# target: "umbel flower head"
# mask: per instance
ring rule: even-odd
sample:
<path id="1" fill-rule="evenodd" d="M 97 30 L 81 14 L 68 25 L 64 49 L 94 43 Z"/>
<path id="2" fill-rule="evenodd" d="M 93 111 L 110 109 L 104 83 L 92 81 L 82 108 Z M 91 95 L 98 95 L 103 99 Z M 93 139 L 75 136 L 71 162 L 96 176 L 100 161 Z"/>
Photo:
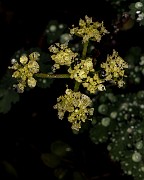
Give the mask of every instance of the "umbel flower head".
<path id="1" fill-rule="evenodd" d="M 124 69 L 127 68 L 128 68 L 128 64 L 121 58 L 115 50 L 113 50 L 113 54 L 112 55 L 108 55 L 107 58 L 106 62 L 101 64 L 101 66 L 105 71 L 106 72 L 105 76 L 105 80 L 108 81 L 113 81 L 116 85 L 117 83 L 118 87 L 122 87 L 125 83 L 123 80 L 123 77 L 127 76 L 125 75 L 124 74 Z"/>
<path id="2" fill-rule="evenodd" d="M 90 57 L 86 58 L 85 60 L 80 60 L 79 59 L 80 63 L 78 63 L 73 67 L 75 68 L 70 67 L 68 70 L 69 74 L 70 72 L 70 77 L 71 79 L 75 79 L 77 81 L 81 83 L 82 81 L 83 83 L 83 80 L 87 78 L 87 76 L 90 72 L 94 72 L 93 64 L 92 59 L 93 58 L 88 58 Z"/>
<path id="3" fill-rule="evenodd" d="M 98 91 L 102 91 L 106 90 L 104 84 L 102 83 L 106 82 L 102 79 L 101 80 L 98 73 L 96 73 L 92 76 L 94 77 L 87 76 L 86 80 L 82 84 L 86 89 L 87 87 L 87 89 L 91 94 L 95 94 L 98 89 Z"/>
<path id="4" fill-rule="evenodd" d="M 102 36 L 108 33 L 108 32 L 105 28 L 102 21 L 101 23 L 98 22 L 92 22 L 92 18 L 89 18 L 86 14 L 85 19 L 85 20 L 80 19 L 79 22 L 79 27 L 74 27 L 74 24 L 72 29 L 70 29 L 70 34 L 74 34 L 83 38 L 83 43 L 88 42 L 90 40 L 100 42 Z"/>
<path id="5" fill-rule="evenodd" d="M 12 77 L 16 78 L 18 82 L 18 84 L 15 84 L 14 87 L 18 89 L 16 90 L 20 93 L 23 93 L 26 86 L 27 85 L 31 88 L 32 88 L 36 86 L 36 79 L 33 78 L 33 76 L 34 74 L 39 72 L 39 64 L 36 62 L 39 58 L 40 54 L 37 52 L 32 52 L 28 57 L 25 54 L 20 57 L 19 62 L 18 61 L 14 61 L 12 66 L 7 68 L 12 69 L 14 70 L 14 74 L 13 72 Z"/>
<path id="6" fill-rule="evenodd" d="M 55 63 L 53 66 L 53 70 L 55 73 L 55 70 L 60 68 L 60 65 L 63 65 L 70 66 L 73 61 L 74 63 L 74 60 L 78 54 L 79 53 L 75 53 L 69 48 L 68 48 L 67 44 L 62 44 L 56 43 L 55 45 L 51 45 L 49 48 L 49 51 L 54 53 L 51 57 L 53 61 L 54 59 Z"/>
<path id="7" fill-rule="evenodd" d="M 77 82 L 82 83 L 82 85 L 86 88 L 87 88 L 88 91 L 93 94 L 96 93 L 96 90 L 103 91 L 105 90 L 105 86 L 103 85 L 104 81 L 103 79 L 100 79 L 98 73 L 95 72 L 93 65 L 92 58 L 88 57 L 84 60 L 80 60 L 80 63 L 76 64 L 73 69 L 71 66 L 68 70 L 69 74 L 70 72 L 70 77 L 71 79 L 75 79 Z M 91 72 L 91 76 L 89 75 Z"/>
<path id="8" fill-rule="evenodd" d="M 90 121 L 90 118 L 93 114 L 94 110 L 95 109 L 91 107 L 92 105 L 92 101 L 87 95 L 83 94 L 80 92 L 75 92 L 70 89 L 67 88 L 64 96 L 61 96 L 57 98 L 57 103 L 58 104 L 54 105 L 54 109 L 57 109 L 58 111 L 58 115 L 59 119 L 63 119 L 66 112 L 70 113 L 69 114 L 68 117 L 68 121 L 73 124 L 72 125 L 71 128 L 78 131 L 81 127 L 81 122 L 84 122 L 89 119 Z"/>

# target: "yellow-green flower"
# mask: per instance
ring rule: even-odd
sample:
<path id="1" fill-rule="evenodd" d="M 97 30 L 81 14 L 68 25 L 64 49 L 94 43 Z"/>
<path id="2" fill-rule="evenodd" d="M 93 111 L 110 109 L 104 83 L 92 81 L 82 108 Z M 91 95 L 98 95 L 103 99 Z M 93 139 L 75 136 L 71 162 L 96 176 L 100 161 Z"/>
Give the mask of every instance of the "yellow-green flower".
<path id="1" fill-rule="evenodd" d="M 89 57 L 84 60 L 80 60 L 80 63 L 76 64 L 73 69 L 71 66 L 68 70 L 69 74 L 70 72 L 70 77 L 71 79 L 75 79 L 77 81 L 81 83 L 82 81 L 83 83 L 83 80 L 87 78 L 87 77 L 90 72 L 94 72 L 93 64 L 92 59 L 93 58 L 89 58 Z"/>
<path id="2" fill-rule="evenodd" d="M 24 89 L 26 86 L 27 85 L 31 88 L 35 87 L 36 85 L 36 81 L 33 77 L 34 74 L 39 72 L 39 64 L 36 62 L 39 58 L 40 54 L 38 52 L 35 52 L 31 53 L 27 58 L 27 54 L 26 56 L 25 54 L 20 57 L 19 62 L 15 61 L 11 67 L 9 67 L 9 69 L 13 69 L 14 71 L 12 75 L 12 77 L 17 79 L 18 83 L 19 84 L 13 86 L 16 88 L 17 88 L 18 92 L 22 93 L 23 91 L 24 93 Z"/>
<path id="3" fill-rule="evenodd" d="M 104 80 L 102 79 L 100 79 L 98 73 L 95 73 L 93 76 L 93 77 L 88 76 L 87 79 L 81 84 L 86 88 L 87 88 L 88 91 L 92 94 L 96 93 L 97 90 L 102 91 L 106 90 L 104 84 L 103 86 Z"/>
<path id="4" fill-rule="evenodd" d="M 89 97 L 84 94 L 83 94 L 80 92 L 75 92 L 70 89 L 67 88 L 65 92 L 65 95 L 61 96 L 58 98 L 57 99 L 57 103 L 58 104 L 54 105 L 54 109 L 57 109 L 58 111 L 58 115 L 59 119 L 63 119 L 66 112 L 68 112 L 68 121 L 73 124 L 72 125 L 71 128 L 77 130 L 78 132 L 81 127 L 81 122 L 84 122 L 89 119 L 90 121 L 90 116 L 94 115 L 93 114 L 94 108 L 90 107 L 92 106 L 92 101 Z"/>
<path id="5" fill-rule="evenodd" d="M 74 27 L 74 24 L 72 29 L 70 29 L 70 34 L 74 34 L 83 38 L 83 43 L 84 43 L 90 40 L 100 42 L 102 36 L 108 33 L 108 32 L 105 28 L 102 21 L 101 23 L 98 22 L 92 22 L 92 18 L 89 18 L 86 14 L 85 19 L 85 20 L 80 19 L 79 22 L 79 27 Z"/>
<path id="6" fill-rule="evenodd" d="M 61 64 L 62 65 L 70 66 L 73 61 L 74 63 L 74 60 L 78 54 L 79 53 L 75 53 L 69 48 L 68 48 L 67 44 L 62 44 L 56 43 L 55 45 L 51 45 L 49 48 L 49 51 L 54 53 L 55 54 L 51 55 L 52 60 L 56 61 L 55 62 L 55 64 L 53 66 L 53 71 L 55 71 L 55 70 L 60 68 Z"/>
<path id="7" fill-rule="evenodd" d="M 113 54 L 112 55 L 108 55 L 107 58 L 106 62 L 101 64 L 101 68 L 103 68 L 104 69 L 106 73 L 105 76 L 105 80 L 108 81 L 112 81 L 117 84 L 118 84 L 118 87 L 122 87 L 125 83 L 124 84 L 123 77 L 127 76 L 123 73 L 125 72 L 124 69 L 127 68 L 128 68 L 128 64 L 121 58 L 115 50 L 113 50 Z"/>

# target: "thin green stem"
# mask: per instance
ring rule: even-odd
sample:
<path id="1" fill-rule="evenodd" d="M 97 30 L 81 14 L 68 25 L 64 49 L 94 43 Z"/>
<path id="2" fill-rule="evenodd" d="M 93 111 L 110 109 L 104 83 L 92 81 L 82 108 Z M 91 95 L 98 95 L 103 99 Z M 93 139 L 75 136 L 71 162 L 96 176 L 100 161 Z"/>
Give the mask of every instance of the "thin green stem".
<path id="1" fill-rule="evenodd" d="M 85 59 L 87 51 L 89 41 L 88 41 L 84 43 L 82 54 L 82 59 Z"/>
<path id="2" fill-rule="evenodd" d="M 77 92 L 79 88 L 80 84 L 79 82 L 75 81 L 74 91 Z"/>
<path id="3" fill-rule="evenodd" d="M 42 73 L 38 73 L 34 75 L 37 77 L 44 78 L 70 78 L 70 75 L 68 74 L 46 74 Z"/>
<path id="4" fill-rule="evenodd" d="M 82 59 L 85 59 L 86 57 L 87 50 L 89 41 L 88 41 L 84 43 L 83 48 L 82 55 Z M 75 81 L 74 91 L 76 91 L 74 92 L 78 91 L 80 84 L 79 82 Z"/>

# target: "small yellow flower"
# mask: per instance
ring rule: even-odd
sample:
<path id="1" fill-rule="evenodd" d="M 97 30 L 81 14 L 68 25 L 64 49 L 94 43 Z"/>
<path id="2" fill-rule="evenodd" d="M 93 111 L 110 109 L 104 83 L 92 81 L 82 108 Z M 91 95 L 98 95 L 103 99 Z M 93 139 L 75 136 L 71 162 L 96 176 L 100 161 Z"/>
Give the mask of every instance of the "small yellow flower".
<path id="1" fill-rule="evenodd" d="M 28 62 L 28 57 L 26 55 L 22 55 L 20 58 L 20 63 L 24 65 Z"/>
<path id="2" fill-rule="evenodd" d="M 26 85 L 23 81 L 22 84 L 20 81 L 16 86 L 14 83 L 13 87 L 17 89 L 18 93 L 23 93 L 24 91 L 24 89 Z"/>
<path id="3" fill-rule="evenodd" d="M 37 61 L 39 58 L 40 54 L 37 52 L 32 52 L 29 56 L 30 61 Z"/>
<path id="4" fill-rule="evenodd" d="M 28 78 L 27 83 L 30 88 L 32 88 L 36 86 L 36 81 L 33 77 L 29 77 L 31 78 Z"/>
<path id="5" fill-rule="evenodd" d="M 33 74 L 40 72 L 39 71 L 39 64 L 35 61 L 29 61 L 27 65 L 27 67 L 30 73 L 31 72 Z"/>

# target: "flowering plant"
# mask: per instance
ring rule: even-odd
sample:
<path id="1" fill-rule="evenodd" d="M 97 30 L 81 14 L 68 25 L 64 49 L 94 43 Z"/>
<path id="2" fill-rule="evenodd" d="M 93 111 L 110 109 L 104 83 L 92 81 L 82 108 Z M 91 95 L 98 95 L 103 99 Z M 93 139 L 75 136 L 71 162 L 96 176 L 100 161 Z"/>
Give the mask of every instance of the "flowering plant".
<path id="1" fill-rule="evenodd" d="M 57 101 L 52 108 L 57 112 L 57 117 L 61 120 L 66 119 L 70 125 L 73 133 L 78 134 L 83 132 L 88 123 L 89 137 L 94 144 L 107 143 L 107 149 L 112 161 L 119 161 L 125 174 L 132 175 L 135 179 L 140 180 L 144 178 L 144 167 L 143 158 L 144 154 L 143 137 L 143 108 L 144 92 L 143 90 L 133 93 L 123 93 L 127 84 L 136 86 L 143 81 L 144 69 L 143 55 L 140 48 L 136 47 L 130 49 L 130 53 L 124 58 L 118 54 L 121 54 L 114 48 L 101 59 L 97 56 L 93 56 L 93 51 L 97 50 L 100 44 L 105 36 L 112 36 L 105 26 L 103 21 L 99 23 L 86 15 L 84 18 L 79 20 L 78 26 L 73 25 L 69 28 L 67 33 L 61 34 L 66 25 L 61 24 L 49 25 L 45 32 L 49 46 L 48 46 L 46 54 L 39 49 L 31 49 L 27 51 L 22 50 L 17 52 L 11 59 L 11 65 L 8 66 L 8 72 L 5 77 L 1 80 L 0 89 L 0 112 L 5 113 L 11 108 L 11 103 L 15 103 L 19 100 L 19 96 L 27 91 L 37 87 L 46 88 L 50 86 L 54 79 L 69 79 L 70 84 L 66 83 L 64 89 L 63 94 L 56 98 Z M 125 23 L 130 22 L 129 26 L 120 27 L 119 30 L 127 30 L 134 26 L 133 21 L 136 12 L 141 11 L 136 21 L 142 24 L 143 20 L 141 15 L 143 10 L 143 1 L 131 5 L 130 8 L 137 11 L 130 11 L 133 20 L 128 16 L 128 21 Z M 52 154 L 42 154 L 41 158 L 46 165 L 53 168 L 57 166 L 60 162 L 60 152 L 55 152 L 56 157 Z M 57 160 L 55 164 L 48 163 L 51 156 Z M 114 94 L 110 87 L 115 87 L 116 91 L 120 89 L 120 93 Z M 53 36 L 57 28 L 59 32 L 57 34 L 59 41 Z M 56 142 L 69 150 L 71 149 L 60 142 Z M 121 5 L 114 1 L 112 5 Z M 79 44 L 75 44 L 76 39 L 78 39 Z M 53 146 L 52 151 L 56 151 Z M 116 29 L 115 33 L 119 33 Z M 125 3 L 125 0 L 120 1 Z"/>
<path id="2" fill-rule="evenodd" d="M 37 79 L 36 81 L 35 77 L 49 78 L 61 77 L 66 78 L 70 78 L 75 81 L 75 85 L 73 91 L 67 87 L 64 95 L 57 98 L 57 104 L 53 107 L 58 110 L 58 115 L 59 119 L 63 119 L 65 112 L 69 113 L 68 117 L 68 121 L 72 123 L 72 128 L 78 131 L 81 127 L 81 122 L 85 122 L 86 120 L 91 119 L 95 108 L 92 107 L 92 101 L 88 95 L 84 94 L 79 91 L 80 85 L 81 85 L 91 94 L 95 94 L 99 91 L 106 91 L 105 82 L 107 82 L 118 85 L 118 87 L 123 87 L 124 83 L 123 79 L 126 75 L 124 73 L 125 68 L 128 68 L 128 64 L 121 58 L 114 49 L 112 55 L 107 56 L 106 62 L 101 63 L 99 70 L 96 70 L 93 63 L 93 59 L 87 55 L 87 51 L 90 40 L 91 41 L 101 42 L 100 41 L 103 35 L 108 34 L 108 32 L 104 26 L 105 23 L 93 22 L 91 18 L 86 15 L 84 20 L 80 19 L 79 23 L 79 27 L 72 26 L 70 30 L 70 35 L 72 36 L 76 35 L 82 38 L 82 42 L 83 49 L 81 54 L 72 51 L 68 46 L 68 42 L 62 43 L 64 44 L 57 43 L 54 45 L 52 45 L 48 48 L 50 52 L 52 52 L 51 58 L 54 62 L 52 69 L 52 74 L 43 74 L 43 72 L 40 72 L 39 62 L 39 58 L 40 54 L 37 52 L 32 52 L 28 57 L 24 54 L 20 57 L 19 61 L 12 61 L 12 66 L 8 67 L 13 71 L 12 77 L 16 79 L 18 83 L 12 86 L 17 89 L 18 92 L 23 93 L 26 86 L 33 89 L 36 85 Z M 61 66 L 67 66 L 67 74 L 56 74 L 57 69 L 61 69 Z M 103 77 L 100 77 L 100 71 L 104 71 Z"/>

